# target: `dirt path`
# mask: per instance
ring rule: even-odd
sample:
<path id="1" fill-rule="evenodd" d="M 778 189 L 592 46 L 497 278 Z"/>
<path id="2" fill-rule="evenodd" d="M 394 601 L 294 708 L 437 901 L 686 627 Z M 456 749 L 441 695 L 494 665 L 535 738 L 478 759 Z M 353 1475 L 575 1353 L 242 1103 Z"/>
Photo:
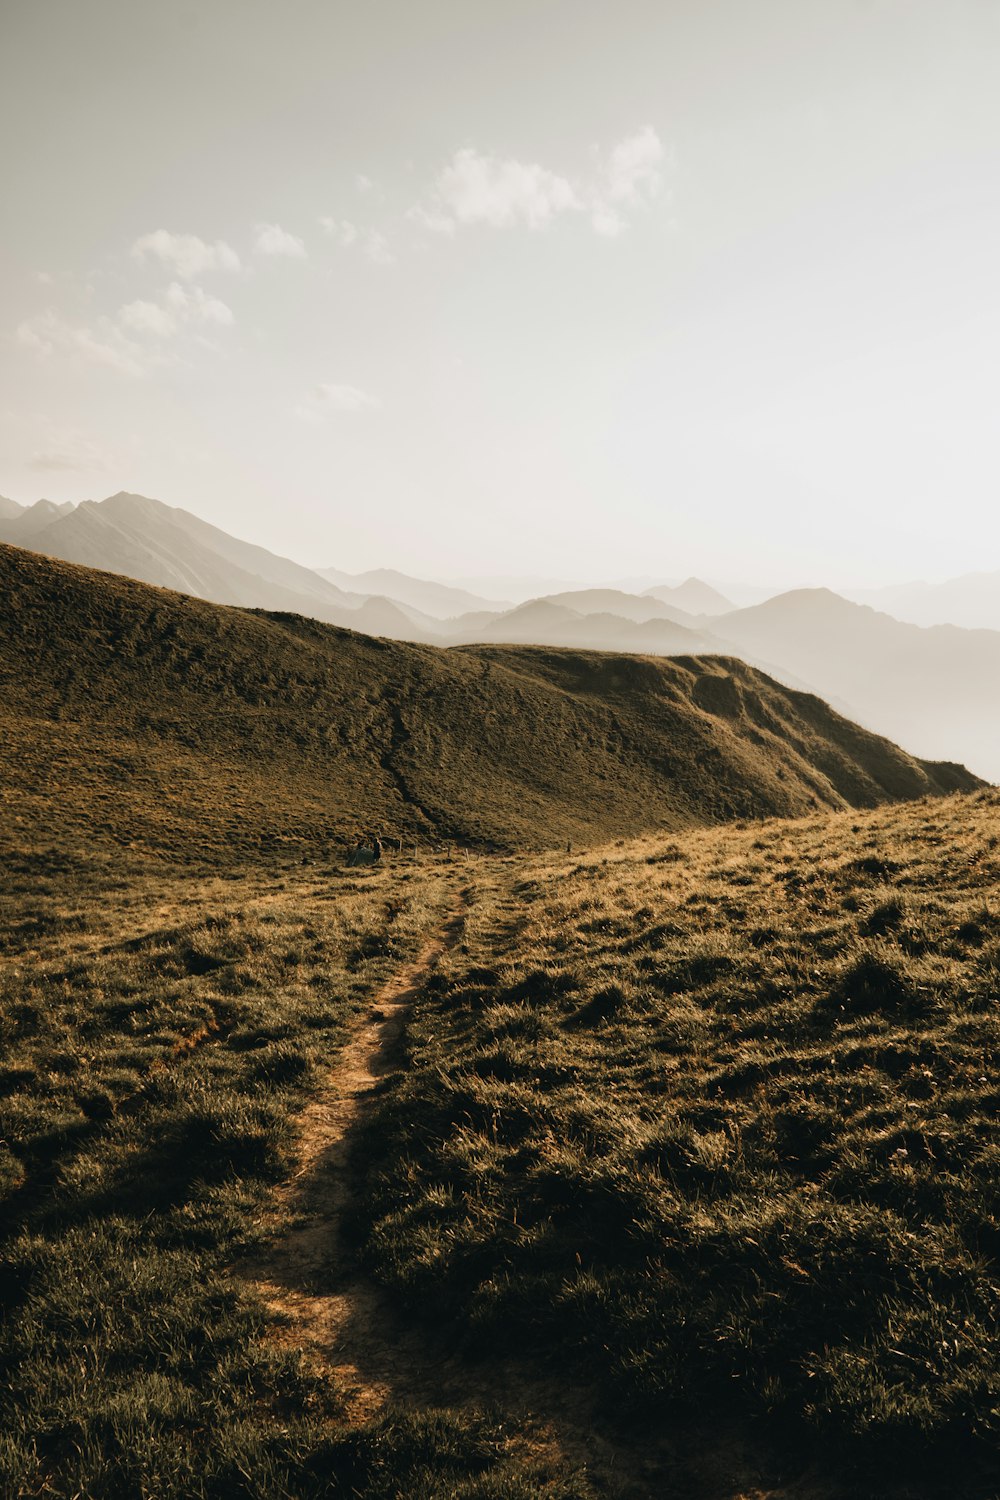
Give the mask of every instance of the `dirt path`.
<path id="1" fill-rule="evenodd" d="M 409 1009 L 424 982 L 461 933 L 469 894 L 457 892 L 439 929 L 426 938 L 416 958 L 398 971 L 374 996 L 369 1013 L 341 1053 L 326 1083 L 302 1114 L 297 1173 L 281 1194 L 281 1205 L 292 1221 L 263 1262 L 253 1267 L 253 1278 L 267 1306 L 282 1319 L 277 1339 L 307 1352 L 349 1392 L 347 1415 L 351 1421 L 365 1421 L 395 1395 L 401 1360 L 400 1340 L 390 1332 L 394 1321 L 378 1286 L 357 1270 L 343 1236 L 343 1220 L 350 1201 L 351 1150 L 355 1131 L 387 1072 Z"/>
<path id="2" fill-rule="evenodd" d="M 361 1425 L 390 1404 L 427 1408 L 492 1408 L 505 1412 L 509 1447 L 536 1466 L 540 1477 L 569 1466 L 588 1477 L 595 1494 L 611 1500 L 646 1500 L 675 1490 L 665 1477 L 676 1472 L 676 1457 L 667 1435 L 648 1434 L 642 1451 L 622 1451 L 610 1432 L 603 1431 L 598 1393 L 574 1390 L 565 1380 L 546 1376 L 514 1359 L 474 1361 L 461 1352 L 464 1340 L 443 1335 L 429 1345 L 427 1332 L 402 1319 L 383 1290 L 357 1268 L 343 1225 L 351 1206 L 351 1157 L 360 1124 L 392 1067 L 407 1012 L 440 959 L 460 939 L 470 894 L 461 890 L 418 954 L 374 996 L 370 1011 L 339 1056 L 324 1085 L 300 1117 L 301 1137 L 297 1172 L 279 1196 L 288 1226 L 266 1255 L 248 1273 L 267 1306 L 279 1317 L 274 1340 L 302 1352 L 316 1368 L 333 1375 L 345 1396 L 346 1420 Z M 732 1448 L 728 1462 L 706 1453 L 700 1484 L 680 1492 L 736 1500 L 820 1500 L 813 1492 L 776 1491 L 731 1483 Z"/>
<path id="3" fill-rule="evenodd" d="M 279 1318 L 274 1339 L 305 1354 L 315 1367 L 333 1375 L 346 1397 L 346 1419 L 360 1425 L 390 1403 L 424 1407 L 503 1407 L 511 1419 L 509 1443 L 543 1467 L 569 1463 L 592 1472 L 594 1440 L 569 1435 L 588 1426 L 561 1413 L 558 1434 L 552 1415 L 566 1406 L 566 1392 L 559 1384 L 529 1377 L 521 1364 L 492 1361 L 482 1370 L 445 1348 L 428 1348 L 427 1332 L 404 1323 L 379 1285 L 358 1270 L 342 1224 L 351 1207 L 351 1156 L 363 1118 L 390 1071 L 408 1010 L 443 955 L 459 940 L 469 899 L 466 889 L 456 894 L 438 929 L 428 936 L 415 960 L 401 969 L 374 997 L 368 1014 L 339 1056 L 323 1087 L 302 1113 L 298 1169 L 280 1196 L 288 1227 L 249 1274 L 266 1304 Z M 609 1449 L 601 1468 L 615 1468 L 615 1456 Z M 621 1494 L 617 1484 L 601 1493 Z"/>

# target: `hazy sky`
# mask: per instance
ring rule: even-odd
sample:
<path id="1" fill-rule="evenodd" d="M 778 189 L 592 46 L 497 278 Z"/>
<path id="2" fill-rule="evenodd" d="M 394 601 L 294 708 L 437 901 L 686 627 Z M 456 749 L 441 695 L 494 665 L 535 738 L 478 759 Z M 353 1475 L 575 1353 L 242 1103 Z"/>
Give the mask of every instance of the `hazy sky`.
<path id="1" fill-rule="evenodd" d="M 863 584 L 1000 567 L 1000 4 L 978 0 L 337 0 L 0 0 L 0 257 L 0 492 L 19 500 L 98 498 L 122 488 L 153 495 L 305 562 L 356 569 L 382 564 L 442 576 L 518 570 L 593 579 L 631 574 L 736 576 L 772 584 Z"/>

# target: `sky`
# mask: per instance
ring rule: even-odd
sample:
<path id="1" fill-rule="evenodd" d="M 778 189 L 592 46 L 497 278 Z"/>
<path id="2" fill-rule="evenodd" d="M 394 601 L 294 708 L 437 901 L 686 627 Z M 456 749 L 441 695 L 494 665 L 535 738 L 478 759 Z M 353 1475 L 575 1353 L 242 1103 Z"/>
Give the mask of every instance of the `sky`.
<path id="1" fill-rule="evenodd" d="M 698 575 L 778 586 L 864 586 L 1000 567 L 1000 299 L 1000 7 L 991 0 L 373 0 L 173 0 L 0 0 L 0 493 L 19 501 L 96 499 L 123 489 L 154 496 L 304 563 L 356 571 L 382 565 L 440 578 L 525 573 L 585 581 Z"/>

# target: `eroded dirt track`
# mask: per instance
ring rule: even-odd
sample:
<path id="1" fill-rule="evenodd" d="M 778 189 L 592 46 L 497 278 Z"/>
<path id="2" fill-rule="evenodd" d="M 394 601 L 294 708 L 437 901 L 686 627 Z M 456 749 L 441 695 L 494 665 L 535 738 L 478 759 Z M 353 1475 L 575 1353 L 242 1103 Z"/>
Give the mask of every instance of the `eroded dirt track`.
<path id="1" fill-rule="evenodd" d="M 455 894 L 439 928 L 428 936 L 414 961 L 400 969 L 374 996 L 369 1013 L 340 1054 L 323 1087 L 302 1113 L 297 1173 L 280 1195 L 289 1225 L 264 1259 L 253 1267 L 253 1278 L 267 1306 L 281 1318 L 277 1338 L 308 1353 L 348 1391 L 348 1418 L 363 1421 L 397 1395 L 407 1359 L 384 1295 L 369 1278 L 359 1273 L 344 1239 L 344 1221 L 351 1197 L 350 1166 L 354 1133 L 391 1063 L 410 1005 L 444 954 L 459 940 L 469 896 L 465 890 Z"/>
<path id="2" fill-rule="evenodd" d="M 677 1469 L 674 1447 L 666 1434 L 648 1433 L 639 1447 L 623 1451 L 601 1419 L 599 1392 L 579 1390 L 515 1359 L 470 1358 L 467 1340 L 442 1333 L 430 1348 L 426 1331 L 401 1318 L 384 1291 L 359 1269 L 344 1228 L 352 1207 L 352 1152 L 367 1111 L 394 1068 L 407 1013 L 443 956 L 460 940 L 471 892 L 466 887 L 455 893 L 438 926 L 426 938 L 415 960 L 401 968 L 374 996 L 368 1012 L 301 1118 L 297 1171 L 278 1196 L 285 1230 L 247 1273 L 276 1319 L 273 1337 L 334 1378 L 344 1397 L 344 1417 L 358 1426 L 392 1405 L 425 1408 L 488 1408 L 505 1413 L 508 1443 L 543 1478 L 571 1468 L 581 1477 L 581 1492 L 616 1500 L 642 1500 L 667 1493 Z M 823 1500 L 815 1489 L 774 1489 L 733 1483 L 732 1470 L 744 1468 L 729 1444 L 729 1453 L 704 1454 L 695 1486 L 680 1492 L 722 1500 Z"/>

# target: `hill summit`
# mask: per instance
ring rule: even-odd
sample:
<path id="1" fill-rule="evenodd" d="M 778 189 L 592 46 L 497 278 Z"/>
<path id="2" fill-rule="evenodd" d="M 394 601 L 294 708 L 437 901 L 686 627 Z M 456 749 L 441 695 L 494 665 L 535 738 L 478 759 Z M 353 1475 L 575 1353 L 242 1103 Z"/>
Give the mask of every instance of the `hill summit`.
<path id="1" fill-rule="evenodd" d="M 978 779 L 957 765 L 923 762 L 837 715 L 818 698 L 788 689 L 738 660 L 720 657 L 646 658 L 551 648 L 486 646 L 445 649 L 374 639 L 292 614 L 270 614 L 218 605 L 0 545 L 0 722 L 9 828 L 35 842 L 54 831 L 82 845 L 98 840 L 150 848 L 179 858 L 218 861 L 268 850 L 316 850 L 374 828 L 406 838 L 445 839 L 504 847 L 541 847 L 830 807 L 863 806 L 977 787 Z"/>

